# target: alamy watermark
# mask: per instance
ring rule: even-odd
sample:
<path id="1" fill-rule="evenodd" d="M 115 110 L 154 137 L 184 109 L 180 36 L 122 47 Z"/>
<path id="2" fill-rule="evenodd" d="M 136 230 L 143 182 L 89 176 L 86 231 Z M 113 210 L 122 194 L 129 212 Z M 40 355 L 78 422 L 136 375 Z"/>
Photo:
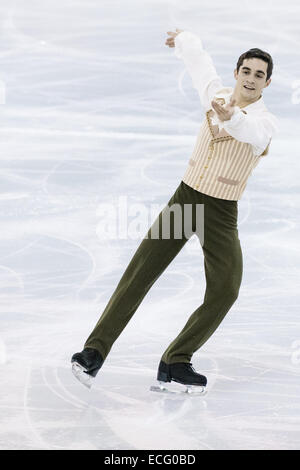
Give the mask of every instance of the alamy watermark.
<path id="1" fill-rule="evenodd" d="M 127 196 L 120 196 L 117 205 L 110 203 L 101 203 L 98 207 L 97 214 L 101 219 L 97 225 L 96 231 L 99 238 L 112 239 L 139 239 L 143 238 L 158 239 L 181 239 L 184 237 L 188 239 L 195 233 L 198 237 L 202 246 L 204 242 L 204 204 L 185 204 L 181 205 L 177 203 L 169 206 L 162 207 L 156 204 L 151 204 L 148 206 L 142 203 L 134 203 L 128 204 L 128 200 Z"/>

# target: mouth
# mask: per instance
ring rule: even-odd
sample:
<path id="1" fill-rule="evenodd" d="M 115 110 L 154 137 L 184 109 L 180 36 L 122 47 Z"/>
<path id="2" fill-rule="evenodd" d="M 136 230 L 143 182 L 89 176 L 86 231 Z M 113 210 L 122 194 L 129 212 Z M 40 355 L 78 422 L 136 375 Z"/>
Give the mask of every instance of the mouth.
<path id="1" fill-rule="evenodd" d="M 255 90 L 255 88 L 244 85 L 244 88 L 251 91 Z"/>

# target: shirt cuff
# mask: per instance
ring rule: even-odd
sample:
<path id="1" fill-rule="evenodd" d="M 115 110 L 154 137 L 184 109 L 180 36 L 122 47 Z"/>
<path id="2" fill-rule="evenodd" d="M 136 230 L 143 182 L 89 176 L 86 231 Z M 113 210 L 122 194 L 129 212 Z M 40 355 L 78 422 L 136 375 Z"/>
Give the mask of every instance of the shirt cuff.
<path id="1" fill-rule="evenodd" d="M 176 35 L 176 36 L 174 40 L 175 48 L 174 55 L 178 58 L 182 58 L 184 54 L 188 52 L 193 53 L 193 51 L 197 53 L 203 49 L 202 41 L 201 40 L 198 36 L 193 33 L 189 31 L 183 31 Z"/>
<path id="2" fill-rule="evenodd" d="M 224 127 L 226 131 L 226 127 L 228 126 L 228 128 L 234 128 L 238 127 L 239 123 L 244 119 L 244 114 L 241 109 L 237 106 L 235 106 L 233 115 L 232 115 L 230 120 L 228 120 L 224 121 Z"/>
<path id="3" fill-rule="evenodd" d="M 224 128 L 225 128 L 226 131 L 226 127 L 228 124 L 233 127 L 235 126 L 235 124 L 239 122 L 241 118 L 240 119 L 240 114 L 243 114 L 242 112 L 240 113 L 240 108 L 237 106 L 235 106 L 234 109 L 234 113 L 231 118 L 230 120 L 225 121 L 221 121 L 216 114 L 211 118 L 212 123 L 218 125 L 219 129 L 219 131 Z"/>

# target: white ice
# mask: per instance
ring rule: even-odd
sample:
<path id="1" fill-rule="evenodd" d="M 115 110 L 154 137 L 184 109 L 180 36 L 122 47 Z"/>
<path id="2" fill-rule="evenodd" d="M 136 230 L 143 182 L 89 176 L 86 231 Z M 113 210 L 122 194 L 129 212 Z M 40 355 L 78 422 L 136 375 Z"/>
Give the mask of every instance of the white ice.
<path id="1" fill-rule="evenodd" d="M 5 90 L 5 104 L 1 104 L 0 131 L 1 166 L 0 221 L 0 293 L 1 297 L 0 336 L 0 449 L 299 449 L 300 436 L 299 201 L 300 142 L 299 137 L 300 82 L 299 37 L 300 6 L 298 1 L 217 0 L 213 2 L 148 0 L 2 0 L 0 8 L 0 79 Z M 150 290 L 134 316 L 113 347 L 90 392 L 77 382 L 71 373 L 70 356 L 80 349 L 97 321 L 140 241 L 132 238 L 104 239 L 98 233 L 100 203 L 117 204 L 121 196 L 131 203 L 165 205 L 180 182 L 190 157 L 203 115 L 199 98 L 182 63 L 165 44 L 167 30 L 188 29 L 200 35 L 226 86 L 234 86 L 233 70 L 239 55 L 252 46 L 268 50 L 274 57 L 273 83 L 263 92 L 266 105 L 281 121 L 281 130 L 272 143 L 269 154 L 255 169 L 239 205 L 239 234 L 243 252 L 244 272 L 240 296 L 214 335 L 193 357 L 193 366 L 208 377 L 208 394 L 204 398 L 164 396 L 150 392 L 162 352 L 177 335 L 194 309 L 202 303 L 205 286 L 202 249 L 196 236 L 192 238 Z"/>

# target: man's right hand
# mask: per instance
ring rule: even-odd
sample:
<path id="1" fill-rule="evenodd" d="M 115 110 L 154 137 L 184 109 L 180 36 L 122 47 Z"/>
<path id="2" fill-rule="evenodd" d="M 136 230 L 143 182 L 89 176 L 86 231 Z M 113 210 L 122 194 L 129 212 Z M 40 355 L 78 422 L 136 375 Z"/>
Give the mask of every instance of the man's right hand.
<path id="1" fill-rule="evenodd" d="M 169 35 L 171 36 L 167 38 L 165 44 L 170 47 L 175 47 L 175 43 L 174 40 L 177 35 L 184 30 L 183 30 L 176 28 L 176 32 L 172 32 L 172 31 L 167 32 L 168 36 Z"/>

